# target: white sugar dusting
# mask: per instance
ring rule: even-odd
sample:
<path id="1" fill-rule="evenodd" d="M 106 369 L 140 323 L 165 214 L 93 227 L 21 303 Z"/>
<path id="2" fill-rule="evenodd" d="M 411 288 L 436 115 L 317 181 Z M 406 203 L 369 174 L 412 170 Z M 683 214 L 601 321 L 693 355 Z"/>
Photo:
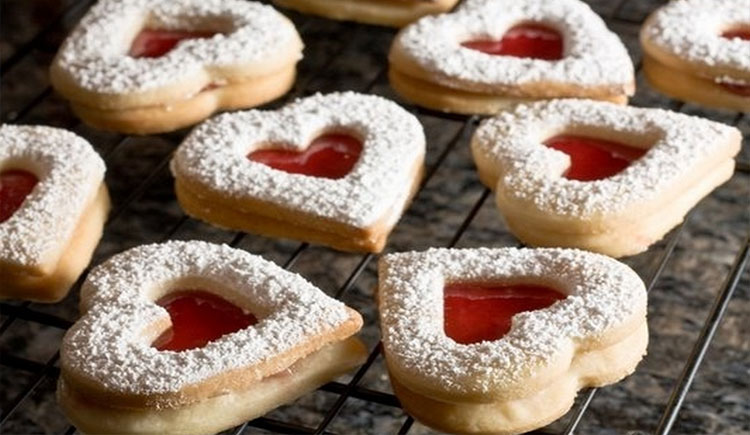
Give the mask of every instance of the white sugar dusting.
<path id="1" fill-rule="evenodd" d="M 588 6 L 577 0 L 491 0 L 470 1 L 454 13 L 425 17 L 407 27 L 400 33 L 395 42 L 419 66 L 435 74 L 433 79 L 444 86 L 482 91 L 501 90 L 517 85 L 546 82 L 565 83 L 583 86 L 607 86 L 629 88 L 634 79 L 634 69 L 626 49 L 620 40 Z M 540 23 L 559 31 L 564 40 L 563 59 L 555 61 L 491 55 L 460 46 L 462 42 L 476 38 L 501 39 L 508 29 L 517 24 L 526 22 Z"/>
<path id="2" fill-rule="evenodd" d="M 85 315 L 66 333 L 61 352 L 62 371 L 71 371 L 92 380 L 107 390 L 128 394 L 174 393 L 189 385 L 198 383 L 229 370 L 247 368 L 291 349 L 310 339 L 332 331 L 351 319 L 349 311 L 344 304 L 326 295 L 303 278 L 259 257 L 228 246 L 197 241 L 167 243 L 141 246 L 116 255 L 92 271 L 82 288 L 82 306 Z M 168 319 L 168 311 L 152 302 L 173 288 L 180 279 L 196 277 L 210 283 L 205 290 L 214 292 L 259 317 L 259 322 L 253 326 L 227 335 L 200 348 L 179 352 L 158 350 L 149 345 L 155 337 L 144 335 L 144 331 L 156 321 Z"/>
<path id="3" fill-rule="evenodd" d="M 78 86 L 90 91 L 115 94 L 144 92 L 191 79 L 206 74 L 208 68 L 214 70 L 224 67 L 262 68 L 265 63 L 284 55 L 289 48 L 298 45 L 299 36 L 291 23 L 273 8 L 256 2 L 235 0 L 100 0 L 87 14 L 63 44 L 54 64 L 68 74 Z M 163 29 L 217 31 L 222 32 L 210 38 L 181 41 L 176 48 L 159 58 L 133 58 L 128 55 L 131 43 L 139 31 L 145 27 Z"/>
<path id="4" fill-rule="evenodd" d="M 50 262 L 56 264 L 58 258 L 53 256 L 63 254 L 62 250 L 70 240 L 86 206 L 96 193 L 104 177 L 105 166 L 103 161 L 86 140 L 66 130 L 43 126 L 27 126 L 5 125 L 0 127 L 0 170 L 17 169 L 29 170 L 40 180 L 18 209 L 7 221 L 0 223 L 0 257 L 4 262 L 23 267 L 38 267 Z"/>
<path id="5" fill-rule="evenodd" d="M 176 177 L 185 177 L 224 196 L 261 200 L 327 219 L 359 227 L 368 227 L 394 207 L 403 207 L 412 183 L 414 163 L 425 157 L 425 136 L 419 121 L 400 106 L 384 98 L 350 92 L 305 97 L 275 112 L 255 110 L 223 114 L 203 123 L 194 130 L 177 150 L 171 168 Z M 358 161 L 349 174 L 338 180 L 287 173 L 250 160 L 246 156 L 252 151 L 270 143 L 296 150 L 303 149 L 322 132 L 339 130 L 352 133 L 363 141 L 363 148 Z"/>
<path id="6" fill-rule="evenodd" d="M 662 49 L 674 55 L 708 67 L 717 67 L 735 69 L 750 74 L 750 42 L 737 38 L 726 38 L 721 36 L 722 32 L 738 27 L 750 27 L 750 0 L 674 0 L 655 12 L 649 20 L 645 31 L 651 41 Z"/>
<path id="7" fill-rule="evenodd" d="M 725 144 L 740 137 L 740 132 L 735 128 L 717 122 L 660 109 L 639 108 L 586 100 L 554 100 L 518 106 L 486 121 L 476 130 L 472 143 L 475 152 L 487 159 L 499 169 L 498 187 L 507 197 L 534 205 L 537 209 L 563 216 L 583 218 L 617 213 L 654 199 L 685 177 L 696 167 L 716 151 L 717 144 Z M 639 138 L 651 146 L 647 153 L 619 173 L 607 178 L 593 181 L 570 180 L 562 176 L 570 164 L 570 158 L 565 154 L 547 147 L 541 143 L 551 136 L 580 128 L 591 129 Z"/>
<path id="8" fill-rule="evenodd" d="M 476 249 L 438 249 L 387 255 L 381 259 L 379 293 L 383 342 L 390 363 L 418 381 L 456 393 L 488 393 L 510 385 L 557 356 L 568 343 L 596 338 L 644 313 L 647 299 L 645 286 L 636 273 L 625 265 L 605 256 L 572 249 L 553 249 L 480 248 Z M 444 332 L 443 307 L 443 290 L 445 283 L 459 281 L 484 282 L 527 283 L 548 285 L 568 295 L 566 299 L 559 301 L 545 309 L 515 314 L 510 332 L 500 339 L 465 345 L 453 341 Z"/>

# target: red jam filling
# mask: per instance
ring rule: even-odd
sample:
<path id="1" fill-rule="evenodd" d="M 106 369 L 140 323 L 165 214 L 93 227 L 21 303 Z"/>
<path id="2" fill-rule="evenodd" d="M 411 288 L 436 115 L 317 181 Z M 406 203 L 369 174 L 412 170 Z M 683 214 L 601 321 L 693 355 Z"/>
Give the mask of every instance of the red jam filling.
<path id="1" fill-rule="evenodd" d="M 492 55 L 499 55 L 547 60 L 560 60 L 563 56 L 563 38 L 559 32 L 551 28 L 537 24 L 522 24 L 513 27 L 504 34 L 501 40 L 480 39 L 463 42 L 462 46 Z"/>
<path id="2" fill-rule="evenodd" d="M 192 39 L 210 38 L 218 32 L 171 30 L 143 29 L 135 38 L 130 48 L 129 55 L 135 58 L 155 58 L 163 56 L 172 50 L 180 41 Z"/>
<path id="3" fill-rule="evenodd" d="M 564 175 L 567 179 L 583 181 L 592 181 L 610 177 L 622 171 L 633 161 L 643 156 L 648 151 L 616 142 L 590 137 L 571 135 L 558 135 L 547 140 L 543 143 L 549 147 L 568 154 L 571 160 L 571 166 Z"/>
<path id="4" fill-rule="evenodd" d="M 38 182 L 38 178 L 33 174 L 24 170 L 11 169 L 0 173 L 0 223 L 7 221 L 23 203 L 25 199 L 31 192 Z"/>
<path id="5" fill-rule="evenodd" d="M 329 133 L 318 137 L 310 144 L 306 150 L 299 152 L 281 149 L 265 149 L 254 151 L 247 156 L 250 160 L 262 163 L 275 169 L 291 173 L 333 179 L 340 179 L 349 173 L 358 160 L 362 149 L 362 142 L 358 139 L 347 134 L 335 133 Z"/>
<path id="6" fill-rule="evenodd" d="M 737 29 L 732 29 L 722 32 L 721 36 L 728 39 L 739 38 L 746 41 L 750 41 L 750 28 L 735 28 Z"/>
<path id="7" fill-rule="evenodd" d="M 257 322 L 256 317 L 222 298 L 214 294 L 201 290 L 182 290 L 170 294 L 158 300 L 157 304 L 165 308 L 169 313 L 173 326 L 153 342 L 152 346 L 160 350 L 180 351 L 203 347 L 208 343 L 230 333 L 247 328 Z"/>
<path id="8" fill-rule="evenodd" d="M 533 285 L 491 285 L 471 283 L 447 284 L 444 290 L 444 330 L 447 336 L 460 344 L 469 344 L 500 339 L 510 330 L 513 316 L 518 313 L 543 309 L 566 297 L 566 295 L 548 287 Z"/>

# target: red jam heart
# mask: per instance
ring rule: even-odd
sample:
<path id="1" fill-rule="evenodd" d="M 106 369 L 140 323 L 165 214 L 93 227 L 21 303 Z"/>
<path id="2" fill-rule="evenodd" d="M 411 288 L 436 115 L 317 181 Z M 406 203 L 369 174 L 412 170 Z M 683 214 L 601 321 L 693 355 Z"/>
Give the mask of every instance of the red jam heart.
<path id="1" fill-rule="evenodd" d="M 152 347 L 162 350 L 180 351 L 203 347 L 208 343 L 230 333 L 246 328 L 258 322 L 256 317 L 218 296 L 202 290 L 182 290 L 171 293 L 155 302 L 166 309 L 171 317 L 172 327 L 166 331 L 152 343 Z"/>
<path id="2" fill-rule="evenodd" d="M 17 170 L 13 169 L 4 171 L 0 173 L 0 223 L 7 221 L 23 203 L 25 199 L 32 191 L 38 182 L 38 178 L 33 174 L 24 170 Z"/>
<path id="3" fill-rule="evenodd" d="M 543 309 L 566 297 L 566 295 L 548 287 L 533 285 L 491 285 L 471 283 L 446 284 L 444 291 L 444 330 L 447 336 L 460 344 L 469 344 L 500 339 L 510 330 L 513 316 L 518 313 Z"/>
<path id="4" fill-rule="evenodd" d="M 611 141 L 590 137 L 571 135 L 558 135 L 547 140 L 543 143 L 549 147 L 568 154 L 571 160 L 571 166 L 564 175 L 567 179 L 583 181 L 592 181 L 610 177 L 622 171 L 633 161 L 643 156 L 648 151 Z"/>
<path id="5" fill-rule="evenodd" d="M 218 32 L 209 32 L 174 30 L 142 29 L 134 40 L 129 51 L 130 56 L 136 58 L 155 58 L 160 57 L 168 53 L 181 41 L 191 39 L 210 38 Z"/>
<path id="6" fill-rule="evenodd" d="M 732 29 L 722 32 L 721 36 L 728 39 L 739 38 L 746 41 L 750 41 L 750 28 L 735 28 L 737 29 Z"/>
<path id="7" fill-rule="evenodd" d="M 563 55 L 563 40 L 561 35 L 558 31 L 542 25 L 529 23 L 515 26 L 509 29 L 499 41 L 495 40 L 480 39 L 463 42 L 461 46 L 493 55 L 499 55 L 547 60 L 560 60 Z"/>
<path id="8" fill-rule="evenodd" d="M 279 149 L 264 149 L 255 151 L 247 155 L 249 159 L 288 173 L 299 174 L 332 179 L 340 179 L 349 173 L 358 160 L 362 149 L 362 142 L 358 139 L 347 134 L 335 133 L 329 133 L 316 138 L 307 149 L 301 152 Z"/>

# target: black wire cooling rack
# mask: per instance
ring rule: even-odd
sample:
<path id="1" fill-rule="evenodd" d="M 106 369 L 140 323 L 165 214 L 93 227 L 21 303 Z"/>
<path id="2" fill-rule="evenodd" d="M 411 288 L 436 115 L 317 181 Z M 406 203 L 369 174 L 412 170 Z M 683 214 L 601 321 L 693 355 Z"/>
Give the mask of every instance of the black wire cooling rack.
<path id="1" fill-rule="evenodd" d="M 105 236 L 95 256 L 94 265 L 115 252 L 142 243 L 162 241 L 185 236 L 223 242 L 243 249 L 247 243 L 287 268 L 293 268 L 306 253 L 319 262 L 330 261 L 345 265 L 342 284 L 336 285 L 319 276 L 334 297 L 346 299 L 354 290 L 362 294 L 356 301 L 371 315 L 365 315 L 371 350 L 365 364 L 342 382 L 330 382 L 318 390 L 327 396 L 302 418 L 285 418 L 288 413 L 276 412 L 243 424 L 225 433 L 275 432 L 280 433 L 390 433 L 427 432 L 403 412 L 385 380 L 371 294 L 377 256 L 338 253 L 304 243 L 269 241 L 255 236 L 212 229 L 185 216 L 175 204 L 167 167 L 173 151 L 188 130 L 142 138 L 101 132 L 85 127 L 69 113 L 66 103 L 53 94 L 45 75 L 50 60 L 67 32 L 87 10 L 94 0 L 44 0 L 32 9 L 22 0 L 9 0 L 3 3 L 3 25 L 19 14 L 35 9 L 41 25 L 20 42 L 2 42 L 3 51 L 11 45 L 15 48 L 9 56 L 3 55 L 0 73 L 3 81 L 2 118 L 6 123 L 43 123 L 68 128 L 89 139 L 106 160 L 114 207 L 105 228 Z M 6 393 L 0 418 L 0 433 L 34 430 L 51 433 L 57 430 L 39 422 L 48 414 L 57 415 L 59 431 L 71 435 L 77 428 L 67 425 L 54 407 L 54 383 L 58 375 L 59 340 L 76 316 L 77 294 L 86 272 L 65 300 L 57 306 L 12 301 L 0 303 L 0 338 L 43 349 L 34 353 L 52 355 L 42 360 L 13 352 L 13 345 L 5 345 L 0 360 L 3 378 L 12 386 Z M 384 95 L 400 101 L 387 87 L 387 46 L 396 31 L 386 28 L 328 21 L 285 11 L 291 16 L 307 45 L 296 86 L 285 98 L 266 106 L 271 109 L 317 91 L 350 90 Z M 419 193 L 404 219 L 430 223 L 433 215 L 450 216 L 455 229 L 436 245 L 454 247 L 484 207 L 491 192 L 476 182 L 468 193 L 460 190 L 456 193 L 468 198 L 435 211 L 421 193 L 440 170 L 462 173 L 473 170 L 470 165 L 448 161 L 465 147 L 480 118 L 439 113 L 404 104 L 426 125 L 428 134 L 428 169 Z M 740 244 L 718 290 L 688 357 L 672 363 L 682 366 L 681 374 L 671 381 L 671 393 L 656 427 L 630 426 L 635 429 L 664 434 L 670 432 L 748 262 L 750 239 L 746 238 Z M 660 106 L 681 112 L 685 105 L 650 92 L 641 77 L 637 32 L 646 14 L 662 2 L 653 0 L 635 2 L 601 0 L 589 2 L 625 40 L 636 57 L 640 89 L 646 89 L 638 105 Z M 693 213 L 662 242 L 650 250 L 639 271 L 650 291 L 657 286 L 680 241 L 680 236 Z M 597 397 L 597 388 L 582 391 L 570 413 L 539 433 L 574 433 Z M 402 221 L 394 232 L 389 250 L 410 249 L 408 233 L 418 231 Z M 130 171 L 125 163 L 133 149 L 149 149 L 138 166 L 147 170 Z M 707 112 L 732 125 L 740 125 L 748 115 Z M 376 404 L 391 421 L 390 426 L 379 426 L 371 410 Z M 747 157 L 739 162 L 736 177 L 750 173 Z M 371 388 L 361 384 L 366 377 L 380 379 L 381 388 Z M 342 409 L 354 402 L 352 414 L 365 413 L 352 420 L 351 416 L 341 416 Z M 506 232 L 498 238 L 514 245 L 514 240 Z M 2 39 L 18 39 L 3 29 Z M 285 409 L 302 406 L 298 402 Z"/>

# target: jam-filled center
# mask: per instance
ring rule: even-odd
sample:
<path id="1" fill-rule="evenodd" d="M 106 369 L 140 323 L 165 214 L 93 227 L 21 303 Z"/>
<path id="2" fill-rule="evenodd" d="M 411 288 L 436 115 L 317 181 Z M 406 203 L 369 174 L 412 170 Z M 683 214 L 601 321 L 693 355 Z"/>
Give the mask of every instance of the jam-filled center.
<path id="1" fill-rule="evenodd" d="M 745 41 L 750 41 L 750 27 L 742 26 L 744 27 L 738 27 L 729 29 L 721 33 L 721 36 L 728 39 L 732 39 L 737 38 L 741 39 Z"/>
<path id="2" fill-rule="evenodd" d="M 176 47 L 179 42 L 184 40 L 210 38 L 219 32 L 199 31 L 173 30 L 153 29 L 142 29 L 132 42 L 129 52 L 130 56 L 136 58 L 155 58 L 160 57 L 166 54 Z"/>
<path id="3" fill-rule="evenodd" d="M 258 322 L 256 317 L 217 295 L 201 290 L 182 290 L 168 294 L 156 302 L 167 310 L 171 318 L 172 326 L 153 342 L 152 346 L 160 350 L 180 351 L 203 347 L 208 343 L 230 333 L 244 329 Z"/>
<path id="4" fill-rule="evenodd" d="M 572 135 L 558 135 L 545 141 L 544 145 L 570 155 L 571 165 L 564 175 L 567 179 L 583 181 L 592 181 L 610 177 L 620 172 L 629 166 L 631 162 L 643 156 L 648 151 L 620 143 L 591 137 Z"/>
<path id="5" fill-rule="evenodd" d="M 26 198 L 32 191 L 38 182 L 38 178 L 30 172 L 23 170 L 15 169 L 11 169 L 0 172 L 0 224 L 9 219 L 21 206 Z"/>
<path id="6" fill-rule="evenodd" d="M 528 23 L 514 26 L 507 31 L 500 40 L 482 39 L 476 39 L 463 42 L 462 46 L 488 54 L 547 60 L 560 60 L 563 56 L 563 39 L 561 34 L 556 30 L 540 24 Z"/>
<path id="7" fill-rule="evenodd" d="M 447 336 L 460 344 L 469 344 L 500 339 L 510 330 L 513 316 L 518 313 L 543 309 L 566 297 L 566 295 L 549 287 L 523 284 L 515 285 L 491 285 L 479 283 L 456 283 L 446 285 L 444 291 L 444 330 Z"/>
<path id="8" fill-rule="evenodd" d="M 362 141 L 352 136 L 341 133 L 327 133 L 316 138 L 305 150 L 300 152 L 276 148 L 272 148 L 253 151 L 247 156 L 250 160 L 264 164 L 278 170 L 284 171 L 289 173 L 334 179 L 342 178 L 350 172 L 358 160 L 362 150 Z"/>

